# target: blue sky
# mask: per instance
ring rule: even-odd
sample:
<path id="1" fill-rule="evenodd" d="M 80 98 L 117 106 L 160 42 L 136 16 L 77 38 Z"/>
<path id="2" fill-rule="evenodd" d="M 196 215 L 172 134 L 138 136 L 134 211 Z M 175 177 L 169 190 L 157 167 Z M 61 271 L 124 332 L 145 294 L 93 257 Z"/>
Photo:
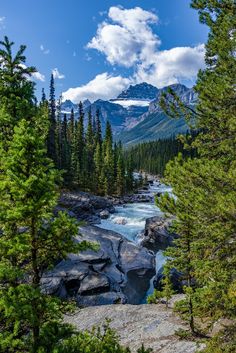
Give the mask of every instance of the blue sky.
<path id="1" fill-rule="evenodd" d="M 54 70 L 57 94 L 64 92 L 64 98 L 69 98 L 76 102 L 87 98 L 94 100 L 99 98 L 108 99 L 116 96 L 119 92 L 130 84 L 146 81 L 158 87 L 177 82 L 181 82 L 191 86 L 194 82 L 198 69 L 204 66 L 204 44 L 207 38 L 207 28 L 199 23 L 197 12 L 189 7 L 190 0 L 128 0 L 124 1 L 104 0 L 44 0 L 36 1 L 28 0 L 14 1 L 0 0 L 0 36 L 6 35 L 18 45 L 27 44 L 27 64 L 36 66 L 39 73 L 36 79 L 38 93 L 44 86 L 47 93 L 49 84 L 50 74 Z"/>

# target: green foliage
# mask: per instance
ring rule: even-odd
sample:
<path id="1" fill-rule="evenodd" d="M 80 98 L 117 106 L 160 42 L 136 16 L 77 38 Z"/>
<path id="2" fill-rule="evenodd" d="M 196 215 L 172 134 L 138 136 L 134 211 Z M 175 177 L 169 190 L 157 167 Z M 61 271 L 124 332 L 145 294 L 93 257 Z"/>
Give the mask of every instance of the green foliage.
<path id="1" fill-rule="evenodd" d="M 49 127 L 47 141 L 47 149 L 48 157 L 52 159 L 54 162 L 56 166 L 58 162 L 58 157 L 57 152 L 58 154 L 56 143 L 56 106 L 55 95 L 54 78 L 53 74 L 51 74 L 50 87 L 49 102 L 48 106 L 49 110 Z"/>
<path id="2" fill-rule="evenodd" d="M 12 53 L 12 47 L 15 43 L 10 41 L 7 37 L 4 37 L 4 41 L 0 41 L 0 102 L 1 111 L 0 132 L 0 139 L 3 145 L 4 149 L 7 149 L 7 143 L 12 137 L 13 129 L 15 125 L 22 117 L 29 118 L 34 110 L 34 83 L 28 79 L 36 70 L 36 67 L 26 67 L 25 63 L 26 59 L 24 52 L 26 47 L 22 44 L 14 57 Z"/>
<path id="3" fill-rule="evenodd" d="M 57 144 L 56 152 L 57 156 L 56 160 L 56 164 L 59 169 L 63 171 L 63 177 L 64 185 L 68 188 L 79 188 L 86 191 L 91 191 L 97 194 L 104 195 L 122 195 L 126 192 L 132 191 L 134 187 L 133 176 L 133 165 L 129 157 L 125 163 L 121 144 L 113 144 L 112 130 L 109 122 L 107 122 L 106 131 L 104 138 L 102 137 L 101 124 L 98 110 L 96 113 L 96 120 L 93 119 L 91 111 L 88 112 L 88 121 L 87 130 L 84 129 L 84 116 L 82 103 L 79 104 L 79 117 L 77 121 L 73 109 L 72 109 L 69 122 L 67 122 L 67 118 L 65 114 L 62 120 L 58 119 L 55 127 L 55 133 Z M 58 107 L 58 116 L 60 116 L 60 101 Z"/>
<path id="4" fill-rule="evenodd" d="M 68 253 L 81 251 L 93 246 L 87 242 L 76 243 L 73 238 L 78 232 L 78 226 L 75 221 L 66 214 L 60 211 L 56 217 L 53 213 L 59 195 L 58 188 L 61 178 L 60 172 L 55 169 L 51 160 L 47 157 L 46 142 L 48 135 L 48 112 L 46 104 L 42 103 L 39 107 L 33 106 L 32 101 L 34 100 L 32 86 L 25 84 L 25 77 L 18 72 L 19 62 L 25 58 L 20 56 L 16 61 L 16 71 L 18 80 L 16 88 L 18 94 L 21 88 L 27 98 L 24 103 L 24 108 L 28 107 L 28 112 L 25 117 L 20 113 L 14 121 L 14 130 L 12 123 L 14 102 L 15 96 L 7 97 L 7 93 L 3 86 L 5 82 L 0 82 L 1 99 L 4 103 L 0 115 L 0 123 L 10 133 L 0 141 L 0 152 L 1 156 L 0 165 L 0 190 L 1 194 L 0 203 L 0 330 L 0 352 L 44 352 L 49 343 L 59 339 L 62 331 L 66 329 L 62 324 L 62 317 L 60 301 L 55 298 L 47 296 L 41 292 L 41 279 L 44 272 L 52 268 L 58 260 L 66 258 Z M 5 75 L 5 65 L 0 69 L 1 77 Z M 6 44 L 9 52 L 12 44 L 5 39 Z M 4 58 L 5 52 L 1 51 L 1 60 L 5 63 Z M 20 54 L 24 51 L 25 47 L 21 47 Z M 9 60 L 12 60 L 9 53 Z"/>
<path id="5" fill-rule="evenodd" d="M 162 292 L 157 290 L 158 289 L 154 289 L 153 293 L 148 296 L 147 301 L 148 304 L 155 304 L 159 303 L 162 297 L 163 297 Z"/>
<path id="6" fill-rule="evenodd" d="M 141 348 L 138 349 L 137 353 L 151 353 L 153 350 L 151 348 L 145 349 L 144 345 L 142 344 Z"/>
<path id="7" fill-rule="evenodd" d="M 54 353 L 130 353 L 130 349 L 127 347 L 123 347 L 120 345 L 118 337 L 114 330 L 111 329 L 108 322 L 101 328 L 94 328 L 90 331 L 86 330 L 78 333 L 74 332 L 74 334 L 68 338 L 61 341 L 52 351 Z M 150 349 L 145 349 L 143 345 L 138 349 L 137 353 L 150 353 L 153 351 Z"/>
<path id="8" fill-rule="evenodd" d="M 136 170 L 143 170 L 148 173 L 156 175 L 163 175 L 167 163 L 172 159 L 180 152 L 186 157 L 190 155 L 193 155 L 197 152 L 194 150 L 189 151 L 184 149 L 184 145 L 180 138 L 177 139 L 174 137 L 171 138 L 158 140 L 156 141 L 142 143 L 135 146 L 131 148 L 126 150 L 124 154 L 126 158 L 131 158 L 132 160 L 133 168 Z M 193 131 L 190 136 L 194 136 L 197 134 Z M 191 138 L 190 137 L 189 133 L 186 138 L 187 139 Z"/>
<path id="9" fill-rule="evenodd" d="M 183 340 L 192 339 L 192 334 L 189 330 L 185 330 L 180 328 L 181 329 L 179 329 L 175 331 L 175 335 L 178 336 L 179 339 Z"/>
<path id="10" fill-rule="evenodd" d="M 232 326 L 227 327 L 223 329 L 218 333 L 209 341 L 206 342 L 206 348 L 201 352 L 206 353 L 235 353 L 236 341 L 236 327 L 234 323 Z"/>
<path id="11" fill-rule="evenodd" d="M 74 253 L 88 249 L 98 250 L 98 245 L 90 242 L 74 240 L 74 236 L 78 234 L 78 224 L 64 212 L 58 212 L 56 216 L 54 211 L 59 194 L 59 186 L 62 179 L 61 173 L 53 165 L 71 167 L 71 158 L 70 149 L 72 145 L 76 153 L 79 145 L 75 138 L 76 134 L 82 138 L 83 134 L 82 117 L 80 122 L 80 126 L 73 121 L 73 111 L 69 127 L 65 116 L 62 125 L 60 119 L 55 120 L 55 104 L 53 75 L 51 81 L 48 121 L 48 106 L 44 92 L 42 101 L 38 107 L 34 106 L 33 85 L 26 80 L 25 75 L 35 72 L 33 68 L 23 70 L 21 63 L 25 61 L 23 54 L 25 47 L 21 47 L 17 54 L 15 59 L 11 59 L 11 44 L 6 37 L 5 42 L 1 42 L 5 49 L 0 51 L 0 62 L 4 64 L 0 69 L 0 100 L 2 104 L 0 111 L 0 123 L 1 129 L 0 152 L 1 156 L 0 165 L 0 287 L 0 353 L 7 353 L 23 352 L 28 353 L 92 352 L 107 353 L 126 353 L 130 352 L 129 348 L 120 347 L 117 336 L 107 323 L 102 329 L 95 329 L 91 332 L 76 332 L 72 326 L 63 323 L 63 313 L 73 310 L 74 303 L 64 303 L 58 298 L 47 295 L 42 291 L 41 284 L 42 275 L 56 265 L 58 260 L 65 259 L 69 253 Z M 105 153 L 113 153 L 110 136 L 108 143 L 104 145 Z M 7 88 L 10 81 L 15 82 L 11 88 L 13 93 L 9 98 Z M 91 121 L 87 135 L 87 139 L 91 138 Z M 17 99 L 18 96 L 25 99 L 22 105 Z M 140 352 L 150 352 L 142 347 Z M 23 114 L 25 107 L 28 114 Z M 67 174 L 68 180 L 71 175 Z"/>
<path id="12" fill-rule="evenodd" d="M 180 236 L 175 242 L 175 246 L 167 251 L 170 265 L 183 273 L 183 279 L 187 285 L 183 288 L 187 299 L 177 304 L 179 310 L 189 322 L 192 331 L 195 331 L 195 318 L 201 318 L 208 321 L 208 329 L 220 318 L 235 319 L 235 308 L 236 248 L 235 239 L 236 225 L 235 221 L 236 201 L 235 179 L 236 175 L 236 126 L 235 122 L 236 108 L 235 82 L 236 72 L 236 35 L 235 31 L 236 21 L 236 5 L 234 0 L 218 1 L 192 0 L 192 7 L 198 10 L 200 21 L 209 26 L 209 35 L 206 47 L 206 69 L 199 72 L 198 79 L 195 89 L 198 94 L 198 103 L 195 110 L 186 106 L 175 97 L 171 92 L 164 97 L 167 110 L 178 116 L 178 113 L 184 114 L 189 122 L 193 116 L 200 133 L 192 140 L 192 147 L 197 149 L 197 157 L 184 160 L 180 155 L 168 164 L 165 177 L 167 183 L 173 186 L 174 199 L 165 194 L 158 202 L 164 212 L 175 215 L 173 230 Z M 209 344 L 209 352 L 233 351 L 231 342 L 217 346 L 220 339 L 216 337 Z"/>

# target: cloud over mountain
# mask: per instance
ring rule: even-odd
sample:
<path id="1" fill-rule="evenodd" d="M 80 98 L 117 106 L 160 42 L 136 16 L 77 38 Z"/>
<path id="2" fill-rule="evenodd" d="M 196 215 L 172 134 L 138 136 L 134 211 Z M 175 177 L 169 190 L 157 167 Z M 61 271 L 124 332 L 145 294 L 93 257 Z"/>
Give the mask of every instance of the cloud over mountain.
<path id="1" fill-rule="evenodd" d="M 138 7 L 127 9 L 117 6 L 112 6 L 109 10 L 107 19 L 98 25 L 96 35 L 91 39 L 87 45 L 87 49 L 94 49 L 103 54 L 110 65 L 115 68 L 122 67 L 132 70 L 132 78 L 127 78 L 120 76 L 115 76 L 104 73 L 98 75 L 86 85 L 77 88 L 71 89 L 64 93 L 64 97 L 76 99 L 83 96 L 87 93 L 86 98 L 93 100 L 99 98 L 108 99 L 114 97 L 115 93 L 120 91 L 125 88 L 127 84 L 145 82 L 149 83 L 159 88 L 171 84 L 188 81 L 194 82 L 199 69 L 204 67 L 204 60 L 205 48 L 202 43 L 192 47 L 177 47 L 166 50 L 160 50 L 161 40 L 152 28 L 157 25 L 159 20 L 157 15 L 151 12 Z M 116 81 L 117 90 L 113 85 Z"/>
<path id="2" fill-rule="evenodd" d="M 88 99 L 92 102 L 98 99 L 102 99 L 107 100 L 111 98 L 114 98 L 124 89 L 132 82 L 130 78 L 124 78 L 121 76 L 112 76 L 107 73 L 98 74 L 94 79 L 90 81 L 85 85 L 75 88 L 71 88 L 63 93 L 63 100 L 70 99 L 73 103 L 77 103 L 86 99 Z"/>

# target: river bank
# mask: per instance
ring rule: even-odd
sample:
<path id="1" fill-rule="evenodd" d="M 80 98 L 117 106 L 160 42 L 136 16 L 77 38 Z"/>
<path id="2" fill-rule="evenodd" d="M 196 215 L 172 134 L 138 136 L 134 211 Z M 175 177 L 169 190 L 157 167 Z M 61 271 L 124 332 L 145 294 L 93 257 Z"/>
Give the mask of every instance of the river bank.
<path id="1" fill-rule="evenodd" d="M 53 270 L 44 275 L 42 281 L 42 288 L 45 293 L 57 295 L 64 299 L 75 298 L 79 307 L 117 303 L 141 304 L 146 302 L 147 295 L 153 291 L 155 276 L 161 269 L 165 260 L 162 251 L 157 247 L 152 249 L 149 245 L 156 244 L 162 235 L 163 230 L 157 221 L 157 239 L 153 235 L 153 227 L 149 227 L 151 220 L 161 219 L 162 214 L 154 203 L 154 196 L 170 189 L 156 180 L 150 180 L 146 187 L 128 198 L 106 198 L 83 192 L 68 192 L 61 195 L 60 202 L 57 210 L 66 210 L 69 214 L 86 223 L 79 230 L 80 234 L 75 238 L 78 242 L 84 240 L 97 242 L 100 248 L 98 252 L 88 250 L 79 254 L 69 254 L 67 259 L 58 263 Z M 124 202 L 128 200 L 133 202 Z"/>

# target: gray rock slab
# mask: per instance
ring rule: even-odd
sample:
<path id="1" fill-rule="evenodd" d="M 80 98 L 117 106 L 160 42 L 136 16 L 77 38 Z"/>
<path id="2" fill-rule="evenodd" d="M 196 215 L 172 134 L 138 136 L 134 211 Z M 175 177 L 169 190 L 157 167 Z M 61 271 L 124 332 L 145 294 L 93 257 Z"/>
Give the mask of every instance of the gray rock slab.
<path id="1" fill-rule="evenodd" d="M 78 311 L 72 316 L 65 316 L 65 321 L 74 324 L 78 330 L 90 329 L 94 326 L 102 325 L 108 317 L 111 321 L 111 327 L 116 330 L 120 338 L 121 343 L 126 346 L 130 346 L 132 353 L 133 353 L 144 343 L 145 347 L 150 347 L 153 349 L 153 353 L 196 353 L 200 346 L 198 347 L 197 343 L 193 341 L 181 340 L 175 335 L 175 331 L 179 329 L 187 329 L 186 325 L 174 314 L 170 308 L 166 310 L 164 305 L 123 305 L 117 304 L 115 305 L 102 306 L 85 308 Z"/>

